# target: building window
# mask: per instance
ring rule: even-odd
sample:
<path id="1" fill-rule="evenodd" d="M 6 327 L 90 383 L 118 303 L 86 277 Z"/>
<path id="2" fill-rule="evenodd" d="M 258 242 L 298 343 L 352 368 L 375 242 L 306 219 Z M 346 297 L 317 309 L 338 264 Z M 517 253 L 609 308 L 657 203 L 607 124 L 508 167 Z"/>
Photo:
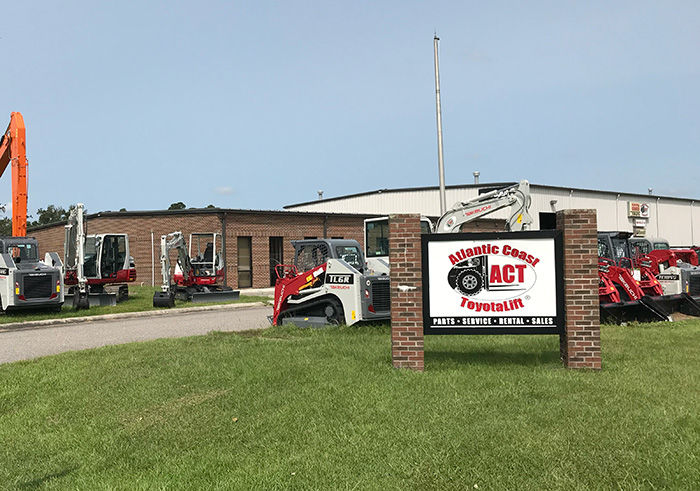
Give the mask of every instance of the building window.
<path id="1" fill-rule="evenodd" d="M 284 263 L 283 254 L 283 237 L 271 236 L 269 239 L 270 263 L 270 286 L 275 286 L 277 275 L 275 269 L 276 265 Z"/>
<path id="2" fill-rule="evenodd" d="M 238 288 L 248 288 L 252 287 L 252 237 L 239 236 L 237 239 L 237 244 L 238 266 L 237 270 L 238 274 Z"/>

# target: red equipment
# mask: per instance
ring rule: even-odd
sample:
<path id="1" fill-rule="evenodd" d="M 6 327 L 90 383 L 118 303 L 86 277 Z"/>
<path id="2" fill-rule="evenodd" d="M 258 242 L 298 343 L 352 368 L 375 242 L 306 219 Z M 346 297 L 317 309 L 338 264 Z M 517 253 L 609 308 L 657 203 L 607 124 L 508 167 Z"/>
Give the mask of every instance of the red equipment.
<path id="1" fill-rule="evenodd" d="M 272 319 L 272 325 L 278 325 L 278 319 L 289 298 L 294 295 L 298 295 L 302 290 L 312 287 L 317 283 L 321 282 L 320 277 L 326 272 L 327 262 L 303 273 L 299 273 L 295 265 L 278 265 L 274 268 L 278 278 L 275 285 L 275 300 Z"/>

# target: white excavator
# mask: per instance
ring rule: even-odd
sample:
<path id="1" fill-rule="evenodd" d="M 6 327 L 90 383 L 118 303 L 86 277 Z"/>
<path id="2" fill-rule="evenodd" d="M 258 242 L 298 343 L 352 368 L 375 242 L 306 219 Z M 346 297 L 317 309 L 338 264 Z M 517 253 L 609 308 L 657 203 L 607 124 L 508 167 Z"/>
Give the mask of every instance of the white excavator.
<path id="1" fill-rule="evenodd" d="M 65 284 L 68 289 L 65 295 L 66 301 L 72 302 L 74 309 L 86 309 L 97 306 L 114 306 L 117 302 L 128 298 L 128 284 L 136 281 L 136 269 L 129 250 L 129 239 L 127 234 L 111 233 L 87 235 L 87 222 L 84 216 L 84 205 L 78 202 L 71 210 L 65 228 L 64 254 Z"/>
<path id="2" fill-rule="evenodd" d="M 153 299 L 153 307 L 173 307 L 175 299 L 196 303 L 211 302 L 220 302 L 238 299 L 240 292 L 229 287 L 220 284 L 224 274 L 224 265 L 223 256 L 217 248 L 218 233 L 198 233 L 190 235 L 190 249 L 188 250 L 183 232 L 177 231 L 166 235 L 161 236 L 161 269 L 163 281 L 160 291 L 155 292 Z M 171 250 L 176 250 L 178 255 L 174 274 L 171 273 L 171 264 L 169 256 Z M 192 243 L 206 243 L 206 247 L 197 251 L 197 255 L 192 259 Z"/>
<path id="3" fill-rule="evenodd" d="M 438 219 L 434 226 L 427 217 L 421 217 L 421 233 L 453 233 L 460 232 L 463 225 L 489 215 L 510 206 L 510 213 L 506 221 L 505 227 L 506 231 L 520 231 L 529 230 L 533 221 L 529 213 L 531 199 L 528 180 L 521 180 L 519 183 L 482 194 L 470 200 L 456 203 Z M 389 274 L 388 217 L 365 219 L 364 227 L 365 251 L 369 271 L 375 274 Z"/>
<path id="4" fill-rule="evenodd" d="M 314 326 L 343 323 L 351 325 L 361 321 L 390 319 L 390 308 L 388 226 L 388 217 L 365 220 L 365 239 L 367 255 L 363 257 L 359 243 L 354 240 L 326 239 L 314 239 L 292 242 L 295 249 L 295 263 L 291 265 L 278 265 L 273 314 L 269 320 L 276 325 L 290 323 L 300 326 Z M 462 225 L 507 207 L 511 206 L 511 215 L 506 221 L 506 230 L 513 231 L 529 229 L 532 219 L 528 212 L 531 200 L 528 181 L 521 181 L 519 184 L 492 191 L 465 202 L 457 203 L 439 219 L 435 228 L 426 217 L 421 219 L 421 233 L 445 233 L 458 232 Z"/>

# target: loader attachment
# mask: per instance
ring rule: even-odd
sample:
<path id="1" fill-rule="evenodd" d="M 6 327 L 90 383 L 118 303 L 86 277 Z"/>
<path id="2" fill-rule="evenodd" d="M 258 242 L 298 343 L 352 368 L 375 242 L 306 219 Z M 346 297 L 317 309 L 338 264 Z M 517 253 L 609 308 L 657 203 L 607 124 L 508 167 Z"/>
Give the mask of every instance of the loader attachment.
<path id="1" fill-rule="evenodd" d="M 201 287 L 201 290 L 192 293 L 190 298 L 193 303 L 201 303 L 224 302 L 239 299 L 240 294 L 239 290 L 225 289 L 216 290 L 205 287 Z"/>
<path id="2" fill-rule="evenodd" d="M 116 306 L 117 302 L 117 293 L 110 293 L 102 292 L 100 293 L 89 293 L 87 296 L 87 305 L 85 305 L 85 299 L 80 297 L 79 293 L 66 293 L 64 298 L 65 298 L 65 305 L 72 305 L 77 309 L 106 306 Z"/>
<path id="3" fill-rule="evenodd" d="M 153 307 L 163 307 L 170 308 L 174 307 L 175 302 L 175 298 L 174 293 L 167 291 L 169 292 L 159 291 L 155 291 L 153 299 Z"/>
<path id="4" fill-rule="evenodd" d="M 670 319 L 668 314 L 660 308 L 652 303 L 647 302 L 648 297 L 644 296 L 642 299 L 633 301 L 625 301 L 614 303 L 600 303 L 600 321 L 603 323 L 611 323 L 620 324 L 630 322 L 656 322 L 669 321 Z"/>
<path id="5" fill-rule="evenodd" d="M 650 305 L 653 305 L 655 309 L 659 310 L 665 313 L 669 316 L 673 313 L 677 313 L 678 312 L 686 315 L 700 317 L 700 303 L 688 294 L 686 293 L 657 296 L 650 296 L 644 297 L 645 302 Z"/>

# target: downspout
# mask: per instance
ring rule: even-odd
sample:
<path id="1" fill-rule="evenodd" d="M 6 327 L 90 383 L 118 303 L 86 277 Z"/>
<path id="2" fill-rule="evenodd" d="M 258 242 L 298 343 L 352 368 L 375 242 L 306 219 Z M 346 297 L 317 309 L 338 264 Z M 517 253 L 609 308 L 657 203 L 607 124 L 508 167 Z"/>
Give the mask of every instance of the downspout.
<path id="1" fill-rule="evenodd" d="M 694 219 L 693 215 L 694 201 L 691 201 L 690 218 L 691 216 L 691 245 L 695 245 L 694 232 L 694 225 L 693 221 Z"/>
<path id="2" fill-rule="evenodd" d="M 616 204 L 615 208 L 616 222 L 615 230 L 620 230 L 619 225 L 619 202 L 620 194 L 617 194 L 616 197 Z"/>
<path id="3" fill-rule="evenodd" d="M 224 275 L 223 280 L 224 286 L 228 286 L 227 279 L 227 273 L 228 265 L 226 243 L 226 213 L 224 212 L 219 214 L 220 222 L 221 220 L 222 240 L 222 253 L 224 260 Z"/>
<path id="4" fill-rule="evenodd" d="M 657 232 L 656 236 L 660 238 L 660 234 L 659 229 L 660 231 L 659 224 L 660 220 L 659 211 L 659 203 L 660 199 L 661 198 L 657 197 L 656 204 L 656 224 Z"/>
<path id="5" fill-rule="evenodd" d="M 327 215 L 324 215 L 323 218 L 323 239 L 328 238 L 327 235 Z"/>

